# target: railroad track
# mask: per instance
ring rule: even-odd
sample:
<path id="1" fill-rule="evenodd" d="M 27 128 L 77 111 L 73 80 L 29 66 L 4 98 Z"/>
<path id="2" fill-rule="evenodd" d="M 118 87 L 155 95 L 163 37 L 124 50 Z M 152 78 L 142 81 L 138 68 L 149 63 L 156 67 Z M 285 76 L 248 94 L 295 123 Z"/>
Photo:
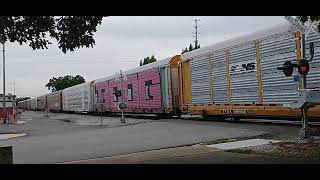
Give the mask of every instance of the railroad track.
<path id="1" fill-rule="evenodd" d="M 167 119 L 173 119 L 188 120 L 192 120 L 211 121 L 227 122 L 242 123 L 256 123 L 275 124 L 290 125 L 294 125 L 298 126 L 302 125 L 302 121 L 298 119 L 292 120 L 281 120 L 257 118 L 256 119 L 254 118 L 246 119 L 244 118 L 237 122 L 234 122 L 231 118 L 227 118 L 224 120 L 206 120 L 201 117 L 203 116 L 196 116 L 194 115 L 190 117 L 175 118 L 177 117 L 171 118 L 160 118 L 154 115 L 150 115 L 150 114 L 143 115 L 139 114 L 140 115 L 134 114 L 127 114 L 125 115 L 127 118 L 144 119 L 150 119 L 154 120 Z M 319 121 L 313 120 L 311 122 L 307 123 L 312 126 L 320 126 L 320 118 Z M 113 117 L 121 117 L 121 115 L 116 115 Z M 102 115 L 105 116 L 109 116 L 107 115 Z"/>
<path id="2" fill-rule="evenodd" d="M 169 119 L 192 120 L 205 121 L 209 122 L 212 121 L 222 122 L 243 123 L 259 123 L 272 124 L 291 125 L 300 126 L 302 125 L 302 121 L 298 119 L 287 120 L 281 119 L 277 119 L 271 118 L 273 119 L 259 118 L 252 118 L 248 119 L 244 118 L 240 119 L 240 121 L 234 122 L 232 118 L 227 118 L 223 120 L 217 120 L 203 119 L 201 115 L 183 116 L 180 118 L 175 117 L 171 118 L 160 118 L 155 115 L 151 114 L 125 114 L 125 118 L 143 119 L 159 120 L 164 119 L 162 120 Z M 89 115 L 107 117 L 115 117 L 120 118 L 121 114 L 112 115 L 104 114 L 103 115 L 95 113 L 88 113 L 80 114 L 79 112 L 79 115 Z M 319 126 L 320 128 L 320 118 L 317 122 L 317 120 L 312 120 L 307 123 L 311 126 Z"/>
<path id="3" fill-rule="evenodd" d="M 239 123 L 243 122 L 258 123 L 264 123 L 268 124 L 268 123 L 272 124 L 276 124 L 291 125 L 295 125 L 300 126 L 302 125 L 302 121 L 296 120 L 278 120 L 262 119 L 241 119 Z M 308 123 L 309 125 L 314 126 L 320 126 L 320 121 L 318 122 L 312 122 L 312 121 Z"/>

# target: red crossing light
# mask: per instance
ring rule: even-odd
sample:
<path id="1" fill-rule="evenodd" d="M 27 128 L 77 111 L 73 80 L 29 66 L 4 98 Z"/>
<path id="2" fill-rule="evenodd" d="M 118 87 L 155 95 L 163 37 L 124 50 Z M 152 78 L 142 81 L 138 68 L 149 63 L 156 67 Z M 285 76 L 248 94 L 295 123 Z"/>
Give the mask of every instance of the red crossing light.
<path id="1" fill-rule="evenodd" d="M 309 71 L 309 62 L 307 60 L 303 59 L 301 60 L 300 61 L 298 66 L 298 70 L 301 75 L 307 75 Z"/>

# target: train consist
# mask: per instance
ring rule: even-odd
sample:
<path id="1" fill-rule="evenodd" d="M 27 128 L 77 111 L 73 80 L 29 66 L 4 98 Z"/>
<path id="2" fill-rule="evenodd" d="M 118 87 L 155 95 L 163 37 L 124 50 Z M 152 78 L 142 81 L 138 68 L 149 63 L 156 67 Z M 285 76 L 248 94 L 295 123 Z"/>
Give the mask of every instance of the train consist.
<path id="1" fill-rule="evenodd" d="M 115 113 L 120 112 L 119 105 L 120 102 L 125 102 L 127 107 L 125 112 L 136 113 L 152 113 L 161 116 L 167 116 L 180 115 L 181 113 L 179 107 L 178 68 L 178 62 L 180 62 L 180 56 L 174 56 L 157 62 L 123 72 L 123 76 L 114 75 L 88 82 L 67 88 L 61 91 L 55 92 L 32 99 L 26 100 L 18 103 L 18 108 L 29 110 L 43 110 L 73 112 L 92 112 Z M 114 92 L 121 89 L 123 87 L 122 96 L 118 97 L 114 94 Z"/>
<path id="2" fill-rule="evenodd" d="M 287 34 L 290 27 L 288 23 L 277 26 L 251 34 L 225 41 L 180 55 L 175 56 L 123 72 L 122 75 L 113 75 L 67 88 L 63 90 L 18 103 L 18 108 L 29 110 L 42 110 L 74 112 L 92 112 L 115 113 L 120 112 L 119 103 L 123 101 L 126 105 L 125 113 L 149 113 L 161 116 L 179 116 L 183 114 L 193 114 L 209 116 L 230 117 L 236 118 L 245 116 L 249 117 L 300 117 L 300 111 L 289 106 L 298 100 L 298 91 L 304 88 L 302 80 L 297 80 L 292 77 L 287 77 L 276 68 L 288 60 L 301 60 L 302 53 L 300 32 Z M 314 58 L 310 65 L 310 72 L 308 76 L 308 88 L 320 88 L 320 35 L 311 33 L 305 43 L 314 42 Z M 309 109 L 309 117 L 314 118 L 320 117 L 320 106 Z M 116 96 L 116 92 L 122 89 L 120 97 Z M 308 50 L 306 56 L 309 57 Z"/>

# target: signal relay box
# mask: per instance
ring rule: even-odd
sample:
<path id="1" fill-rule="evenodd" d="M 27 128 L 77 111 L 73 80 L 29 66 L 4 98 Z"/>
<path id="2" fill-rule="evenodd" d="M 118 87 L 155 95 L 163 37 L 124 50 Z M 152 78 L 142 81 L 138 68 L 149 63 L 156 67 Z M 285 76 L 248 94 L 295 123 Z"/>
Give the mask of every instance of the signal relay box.
<path id="1" fill-rule="evenodd" d="M 309 108 L 313 107 L 317 105 L 320 105 L 320 89 L 306 89 L 301 91 L 300 91 L 298 95 L 298 99 L 297 103 L 292 104 L 291 107 L 294 108 L 304 109 L 305 108 Z"/>

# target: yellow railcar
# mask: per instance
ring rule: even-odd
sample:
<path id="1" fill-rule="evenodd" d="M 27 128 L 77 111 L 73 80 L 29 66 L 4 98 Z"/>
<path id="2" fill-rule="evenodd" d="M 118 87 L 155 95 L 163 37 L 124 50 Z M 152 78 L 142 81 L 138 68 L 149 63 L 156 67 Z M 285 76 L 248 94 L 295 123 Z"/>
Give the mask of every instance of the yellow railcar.
<path id="1" fill-rule="evenodd" d="M 300 61 L 302 57 L 301 36 L 299 32 L 289 33 L 290 24 L 284 24 L 251 34 L 232 39 L 186 53 L 181 56 L 181 62 L 178 67 L 180 104 L 182 112 L 187 113 L 201 115 L 212 115 L 224 117 L 274 117 L 297 118 L 301 116 L 301 110 L 289 107 L 298 100 L 298 92 L 304 89 L 302 79 L 297 79 L 299 72 L 294 72 L 294 76 L 290 77 L 286 77 L 282 71 L 277 70 L 277 67 L 282 66 L 285 61 L 292 60 Z M 315 52 L 314 60 L 310 63 L 310 71 L 307 77 L 307 88 L 320 88 L 320 36 L 313 32 L 306 41 L 307 46 L 310 42 L 314 42 Z M 320 117 L 320 107 L 317 106 L 308 110 L 309 118 L 316 118 Z M 309 57 L 308 48 L 306 45 L 306 57 Z"/>

